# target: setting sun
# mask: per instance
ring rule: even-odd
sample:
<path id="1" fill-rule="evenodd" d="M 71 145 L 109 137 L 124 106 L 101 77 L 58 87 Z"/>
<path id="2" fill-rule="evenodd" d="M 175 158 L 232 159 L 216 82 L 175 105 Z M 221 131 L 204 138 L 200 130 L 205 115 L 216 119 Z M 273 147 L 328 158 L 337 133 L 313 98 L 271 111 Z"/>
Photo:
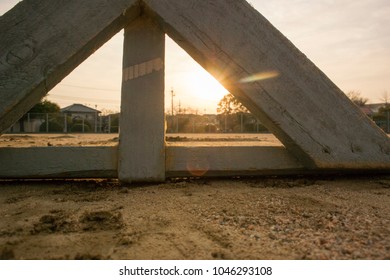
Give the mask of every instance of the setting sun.
<path id="1" fill-rule="evenodd" d="M 181 108 L 189 107 L 197 111 L 211 113 L 216 111 L 218 103 L 228 91 L 210 74 L 205 70 L 171 39 L 167 35 L 166 40 L 167 47 L 166 50 L 166 90 L 166 103 L 170 110 L 172 100 L 171 99 L 172 97 L 170 93 L 173 89 L 175 94 L 174 99 L 174 107 L 181 106 Z"/>
<path id="2" fill-rule="evenodd" d="M 191 73 L 190 73 L 186 79 L 189 86 L 188 89 L 188 94 L 206 101 L 217 101 L 221 100 L 223 96 L 227 93 L 227 90 L 212 76 L 202 68 L 199 65 L 199 69 Z"/>

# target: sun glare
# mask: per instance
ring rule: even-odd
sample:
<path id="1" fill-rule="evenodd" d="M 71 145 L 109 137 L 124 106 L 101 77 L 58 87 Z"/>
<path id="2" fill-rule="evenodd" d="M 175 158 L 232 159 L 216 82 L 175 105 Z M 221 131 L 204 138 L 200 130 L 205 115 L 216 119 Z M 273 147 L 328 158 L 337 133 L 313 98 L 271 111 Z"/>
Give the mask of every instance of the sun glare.
<path id="1" fill-rule="evenodd" d="M 181 108 L 190 108 L 204 112 L 216 112 L 218 103 L 228 92 L 217 80 L 195 61 L 169 37 L 167 35 L 166 61 L 166 103 L 169 109 L 171 109 L 171 94 L 167 94 L 174 90 L 174 107 L 178 107 L 180 103 Z"/>
<path id="2" fill-rule="evenodd" d="M 201 68 L 188 74 L 187 78 L 189 87 L 189 94 L 195 97 L 202 99 L 206 101 L 218 101 L 222 99 L 225 94 L 227 94 L 227 91 L 216 79 L 203 69 Z"/>

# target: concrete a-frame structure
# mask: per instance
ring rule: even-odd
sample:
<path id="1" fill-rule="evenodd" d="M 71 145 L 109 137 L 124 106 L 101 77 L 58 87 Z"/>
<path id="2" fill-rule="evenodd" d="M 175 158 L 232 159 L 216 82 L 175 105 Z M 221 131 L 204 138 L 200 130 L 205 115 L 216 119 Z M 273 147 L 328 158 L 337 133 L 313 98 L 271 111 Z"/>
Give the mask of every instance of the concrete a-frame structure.
<path id="1" fill-rule="evenodd" d="M 188 153 L 188 157 L 199 156 L 211 153 L 199 150 L 193 151 L 164 148 L 161 109 L 153 116 L 157 126 L 146 132 L 136 130 L 138 125 L 150 114 L 144 110 L 138 110 L 147 101 L 154 100 L 152 108 L 162 106 L 164 49 L 163 36 L 166 32 L 201 65 L 215 77 L 272 131 L 286 147 L 285 151 L 271 151 L 266 159 L 270 164 L 256 165 L 256 158 L 248 168 L 272 171 L 282 169 L 297 172 L 315 171 L 390 170 L 390 139 L 364 115 L 316 66 L 262 16 L 244 0 L 90 0 L 86 1 L 34 0 L 25 0 L 0 18 L 0 131 L 5 130 L 36 103 L 63 78 L 119 30 L 126 27 L 122 98 L 123 121 L 130 123 L 122 127 L 121 143 L 119 147 L 119 167 L 111 166 L 113 170 L 118 167 L 119 175 L 124 181 L 145 180 L 162 180 L 166 173 L 179 174 L 176 159 L 178 155 Z M 277 78 L 247 83 L 239 82 L 248 77 L 270 71 L 278 73 Z M 138 136 L 131 138 L 129 132 L 135 130 Z M 272 164 L 273 159 L 279 153 L 284 154 Z M 7 177 L 7 172 L 0 169 L 0 176 Z M 208 166 L 219 160 L 210 158 Z M 229 166 L 218 169 L 228 173 Z M 0 151 L 0 156 L 10 151 Z M 133 171 L 135 161 L 138 167 Z"/>

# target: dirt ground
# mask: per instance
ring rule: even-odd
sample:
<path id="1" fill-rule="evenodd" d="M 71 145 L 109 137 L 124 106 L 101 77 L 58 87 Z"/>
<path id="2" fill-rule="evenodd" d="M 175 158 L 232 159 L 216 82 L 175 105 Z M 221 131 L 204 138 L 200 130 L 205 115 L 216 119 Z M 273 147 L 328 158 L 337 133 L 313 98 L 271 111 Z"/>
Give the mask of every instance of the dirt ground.
<path id="1" fill-rule="evenodd" d="M 390 259 L 390 176 L 328 177 L 276 177 L 209 179 L 198 178 L 174 179 L 162 184 L 141 185 L 124 185 L 115 180 L 0 181 L 0 259 L 305 259 Z M 3 144 L 10 141 L 2 136 L 0 140 Z M 45 142 L 54 144 L 51 138 Z"/>
<path id="2" fill-rule="evenodd" d="M 56 146 L 113 146 L 118 145 L 119 138 L 118 134 L 8 134 L 0 136 L 0 147 L 33 147 Z M 241 143 L 244 145 L 265 146 L 283 146 L 277 138 L 271 134 L 264 134 L 167 134 L 166 138 L 167 144 L 174 143 L 175 145 L 186 144 L 196 145 L 197 143 L 203 145 L 207 142 L 209 145 L 227 143 L 237 145 Z"/>

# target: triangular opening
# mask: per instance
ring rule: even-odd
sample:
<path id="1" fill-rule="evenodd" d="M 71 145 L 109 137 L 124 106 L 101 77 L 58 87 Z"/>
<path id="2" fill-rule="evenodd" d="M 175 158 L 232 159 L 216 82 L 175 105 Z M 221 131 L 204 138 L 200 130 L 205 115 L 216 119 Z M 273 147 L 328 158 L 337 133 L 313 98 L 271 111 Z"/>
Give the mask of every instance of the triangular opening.
<path id="1" fill-rule="evenodd" d="M 120 96 L 121 92 L 123 31 L 121 31 L 105 44 L 60 82 L 56 87 L 52 89 L 44 99 L 59 106 L 60 112 L 44 111 L 48 108 L 42 108 L 41 111 L 33 110 L 12 126 L 8 131 L 14 133 L 34 134 L 26 143 L 18 141 L 14 144 L 34 146 L 93 145 L 113 145 L 117 143 L 117 137 L 106 133 L 117 133 L 119 129 Z M 232 96 L 223 86 L 194 60 L 168 36 L 166 36 L 166 73 L 165 106 L 167 125 L 167 140 L 176 142 L 180 141 L 213 142 L 250 142 L 255 145 L 282 145 L 261 123 L 258 119 L 243 106 L 238 106 L 234 100 L 230 100 Z M 67 133 L 82 134 L 74 139 L 70 136 L 62 137 L 55 135 L 41 135 L 37 133 Z M 227 111 L 223 106 L 228 104 L 231 109 Z M 222 101 L 227 95 L 229 100 Z M 174 95 L 172 99 L 172 90 Z"/>
<path id="2" fill-rule="evenodd" d="M 107 42 L 92 55 L 75 69 L 57 85 L 54 89 L 49 92 L 49 99 L 56 102 L 61 105 L 61 108 L 77 103 L 100 110 L 105 114 L 112 112 L 120 112 L 120 100 L 122 69 L 121 71 L 123 40 L 123 32 L 120 32 Z"/>
<path id="3" fill-rule="evenodd" d="M 0 146 L 22 147 L 27 146 L 94 146 L 98 145 L 107 146 L 117 145 L 118 141 L 119 121 L 122 68 L 123 32 L 119 32 L 76 68 L 50 91 L 42 100 L 40 105 L 36 106 L 6 131 L 13 135 L 3 135 L 0 139 Z M 10 145 L 9 138 L 15 139 Z M 14 134 L 28 134 L 26 136 Z"/>
<path id="4" fill-rule="evenodd" d="M 166 36 L 166 77 L 165 81 L 166 87 L 165 91 L 166 95 L 165 103 L 166 105 L 166 110 L 169 115 L 172 111 L 171 104 L 171 90 L 173 89 L 177 95 L 174 99 L 174 113 L 182 113 L 186 109 L 189 111 L 196 113 L 196 110 L 199 114 L 210 113 L 216 113 L 217 104 L 228 91 L 194 60 L 189 55 L 168 36 Z"/>
<path id="5" fill-rule="evenodd" d="M 180 141 L 199 142 L 206 144 L 221 142 L 228 142 L 233 144 L 239 142 L 245 142 L 248 144 L 267 146 L 283 146 L 277 138 L 271 133 L 267 129 L 261 122 L 209 73 L 201 66 L 184 50 L 179 46 L 168 36 L 166 36 L 166 69 L 165 92 L 165 106 L 167 125 L 167 140 L 175 143 Z"/>

